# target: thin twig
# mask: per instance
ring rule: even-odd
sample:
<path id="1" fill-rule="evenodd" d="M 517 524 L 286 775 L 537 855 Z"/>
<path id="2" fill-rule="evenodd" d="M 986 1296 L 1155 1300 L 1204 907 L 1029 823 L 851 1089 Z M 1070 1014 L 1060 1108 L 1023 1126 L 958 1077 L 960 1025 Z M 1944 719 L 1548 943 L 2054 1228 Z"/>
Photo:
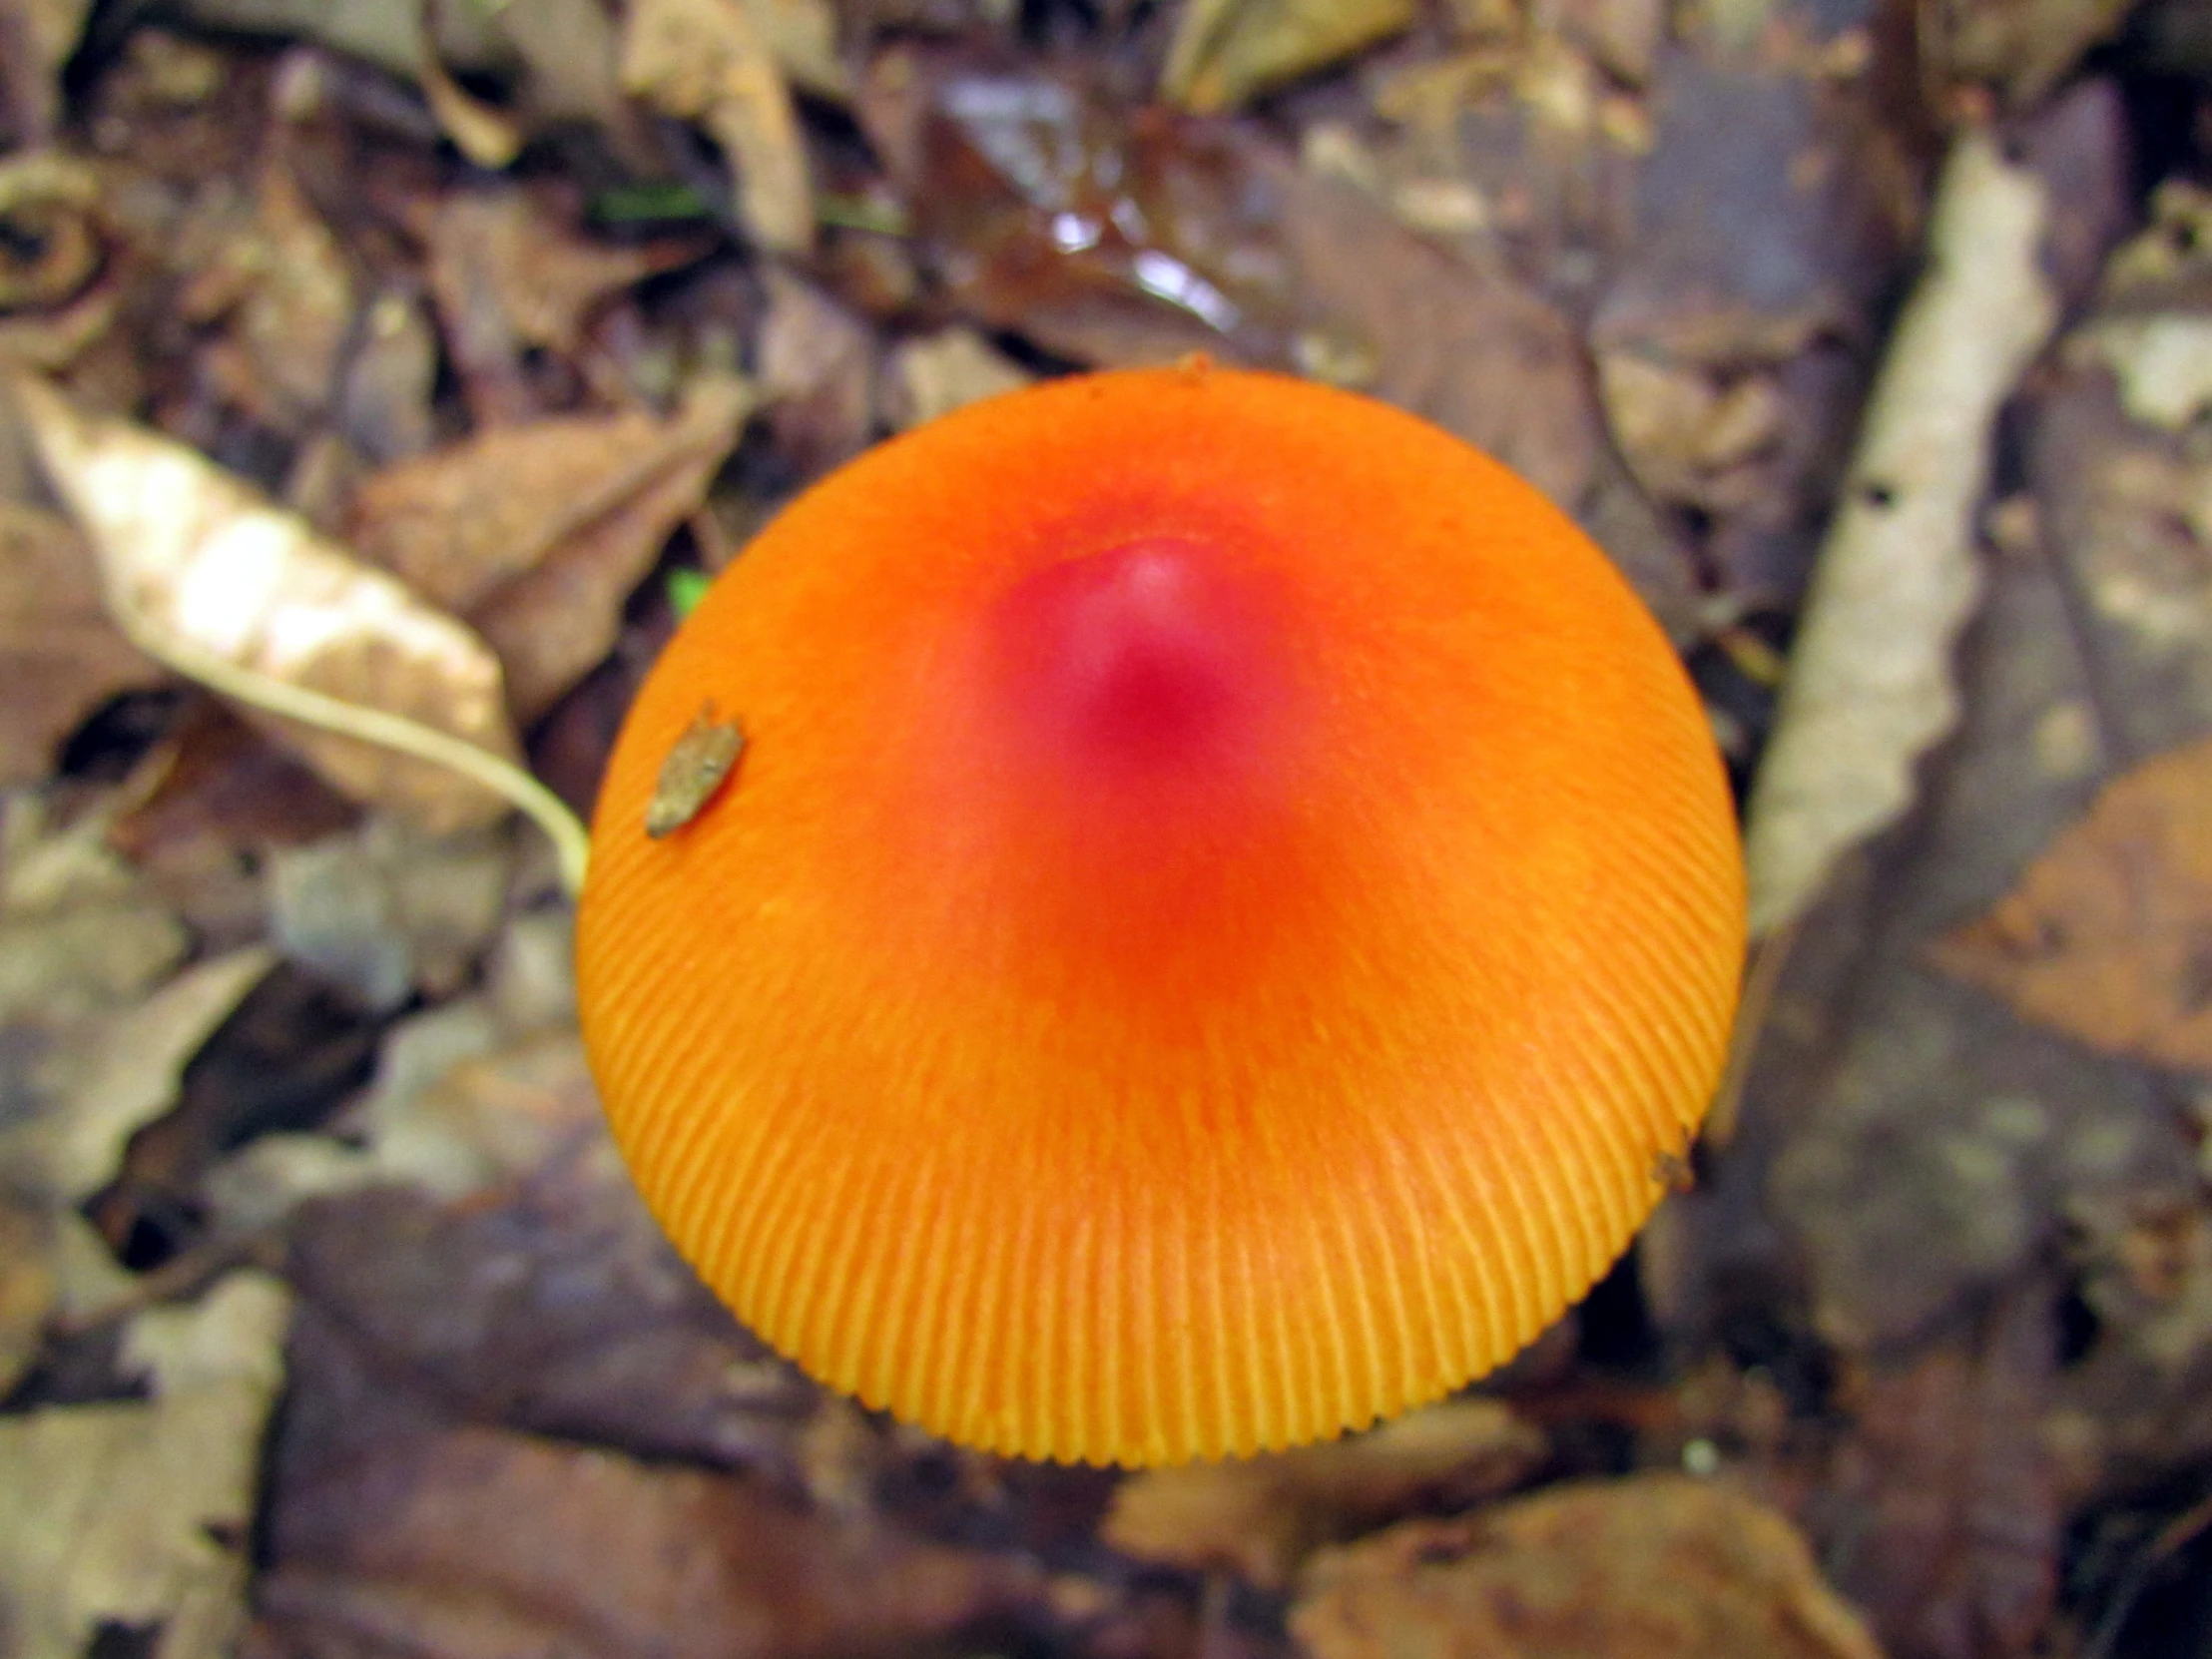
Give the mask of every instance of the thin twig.
<path id="1" fill-rule="evenodd" d="M 279 716 L 443 767 L 497 794 L 537 825 L 554 843 L 563 887 L 572 898 L 580 892 L 588 860 L 589 831 L 564 803 L 526 770 L 472 743 L 400 715 L 355 704 L 239 665 L 159 630 L 111 596 L 110 611 L 122 632 L 146 655 L 228 697 Z"/>

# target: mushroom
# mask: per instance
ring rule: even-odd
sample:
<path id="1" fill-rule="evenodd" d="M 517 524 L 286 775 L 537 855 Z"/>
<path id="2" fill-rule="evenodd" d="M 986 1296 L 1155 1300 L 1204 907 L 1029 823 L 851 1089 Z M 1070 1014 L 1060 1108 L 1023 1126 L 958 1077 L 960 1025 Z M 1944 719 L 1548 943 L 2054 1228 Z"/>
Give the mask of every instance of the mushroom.
<path id="1" fill-rule="evenodd" d="M 1603 1275 L 1663 1193 L 1715 1086 L 1735 1000 L 1744 926 L 1740 852 L 1725 780 L 1698 701 L 1660 630 L 1596 548 L 1527 484 L 1449 435 L 1382 403 L 1291 379 L 1198 364 L 1073 377 L 978 403 L 868 452 L 793 502 L 706 596 L 648 677 L 615 750 L 599 804 L 578 931 L 584 1031 L 617 1140 L 651 1209 L 708 1285 L 768 1342 L 823 1382 L 970 1447 L 1042 1458 L 1154 1465 L 1310 1442 L 1439 1396 L 1509 1359 Z M 663 834 L 646 828 L 669 759 L 716 720 L 743 728 L 743 757 Z"/>

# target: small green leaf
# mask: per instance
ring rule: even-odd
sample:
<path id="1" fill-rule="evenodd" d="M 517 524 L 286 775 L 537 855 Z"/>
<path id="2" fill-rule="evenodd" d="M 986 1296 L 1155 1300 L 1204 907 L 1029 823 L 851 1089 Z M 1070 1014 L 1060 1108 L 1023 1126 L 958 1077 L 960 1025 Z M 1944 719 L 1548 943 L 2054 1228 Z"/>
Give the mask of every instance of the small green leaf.
<path id="1" fill-rule="evenodd" d="M 703 572 L 691 569 L 678 569 L 670 572 L 666 579 L 666 589 L 671 604 L 680 620 L 689 618 L 701 602 L 712 583 L 712 578 Z"/>

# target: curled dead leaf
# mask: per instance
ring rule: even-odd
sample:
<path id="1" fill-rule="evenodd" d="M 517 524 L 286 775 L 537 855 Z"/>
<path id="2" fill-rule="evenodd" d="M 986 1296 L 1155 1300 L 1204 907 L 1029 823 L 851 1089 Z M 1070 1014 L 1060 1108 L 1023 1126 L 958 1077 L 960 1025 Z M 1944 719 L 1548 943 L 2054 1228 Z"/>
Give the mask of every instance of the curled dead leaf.
<path id="1" fill-rule="evenodd" d="M 113 284 L 100 279 L 106 261 L 107 231 L 100 216 L 101 180 L 96 170 L 81 158 L 52 150 L 32 150 L 0 160 L 0 361 L 50 368 L 67 363 L 109 324 L 117 303 Z"/>
<path id="2" fill-rule="evenodd" d="M 98 554 L 109 613 L 136 645 L 175 665 L 201 664 L 204 678 L 236 671 L 422 727 L 497 761 L 512 762 L 518 747 L 505 712 L 499 664 L 480 638 L 390 577 L 366 567 L 195 451 L 129 422 L 83 415 L 43 381 L 23 375 L 14 382 L 49 475 Z M 449 830 L 494 819 L 506 804 L 482 784 L 449 770 L 368 742 L 254 712 L 335 786 L 355 799 L 400 809 L 432 829 Z"/>

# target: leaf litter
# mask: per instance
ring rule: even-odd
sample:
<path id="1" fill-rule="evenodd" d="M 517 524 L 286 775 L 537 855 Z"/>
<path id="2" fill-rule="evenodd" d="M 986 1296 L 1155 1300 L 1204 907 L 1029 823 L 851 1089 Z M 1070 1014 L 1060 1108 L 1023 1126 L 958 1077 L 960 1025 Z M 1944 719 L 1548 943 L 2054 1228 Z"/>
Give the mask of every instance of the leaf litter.
<path id="1" fill-rule="evenodd" d="M 242 1652 L 1011 1652 L 1262 1659 L 1403 1650 L 1832 1653 L 1937 1659 L 2159 1648 L 2206 1559 L 2190 1484 L 2212 1460 L 2212 1233 L 2197 1066 L 2172 1064 L 2188 991 L 2188 787 L 2113 837 L 2100 814 L 2212 734 L 2203 442 L 2200 140 L 2143 162 L 2149 200 L 2114 159 L 2138 86 L 2069 66 L 2105 21 L 2095 6 L 1946 6 L 1911 66 L 1865 8 L 1602 4 L 1007 6 L 962 0 L 326 7 L 201 0 L 95 31 L 63 84 L 51 44 L 0 60 L 0 359 L 33 369 L 46 468 L 0 423 L 12 636 L 5 730 L 16 770 L 0 860 L 0 1437 L 66 1435 L 94 1469 L 168 1470 L 171 1392 L 140 1333 L 206 1319 L 267 1389 L 274 1328 L 235 1318 L 235 1286 L 283 1276 L 286 1409 L 269 1440 L 243 1386 L 219 1441 L 249 1487 L 161 1475 L 162 1500 L 84 1509 L 76 1591 L 39 1566 L 7 1580 L 11 1619 L 74 1654 L 127 1639 L 188 1653 L 246 1626 Z M 1507 456 L 1596 534 L 1684 647 L 1741 784 L 1760 757 L 1785 652 L 1812 674 L 1814 553 L 1860 509 L 1849 457 L 1932 203 L 1931 136 L 1991 144 L 2044 193 L 2038 269 L 2077 325 L 2035 369 L 1986 375 L 1990 473 L 1958 469 L 1944 513 L 1985 596 L 1966 628 L 1916 614 L 1916 660 L 1958 704 L 1952 737 L 1879 740 L 1910 779 L 1900 805 L 1840 833 L 1774 967 L 1727 1142 L 1705 1145 L 1631 1264 L 1484 1390 L 1338 1446 L 1132 1479 L 972 1457 L 822 1394 L 728 1320 L 658 1239 L 603 1137 L 577 1033 L 556 865 L 472 787 L 216 704 L 128 646 L 141 611 L 228 660 L 444 730 L 482 755 L 532 759 L 580 808 L 672 606 L 805 482 L 892 428 L 1033 376 L 1200 350 L 1377 392 Z M 2072 941 L 2065 991 L 2012 1004 L 1936 966 L 1942 945 L 2003 918 Z M 0 42 L 77 40 L 74 9 L 0 0 Z M 279 577 L 257 604 L 207 559 L 245 530 Z M 52 1540 L 6 1517 L 0 1560 L 51 1562 Z M 2142 866 L 2161 898 L 2126 917 L 2110 872 Z M 148 477 L 176 479 L 191 525 L 155 513 Z M 109 1571 L 122 1536 L 159 1574 Z"/>

